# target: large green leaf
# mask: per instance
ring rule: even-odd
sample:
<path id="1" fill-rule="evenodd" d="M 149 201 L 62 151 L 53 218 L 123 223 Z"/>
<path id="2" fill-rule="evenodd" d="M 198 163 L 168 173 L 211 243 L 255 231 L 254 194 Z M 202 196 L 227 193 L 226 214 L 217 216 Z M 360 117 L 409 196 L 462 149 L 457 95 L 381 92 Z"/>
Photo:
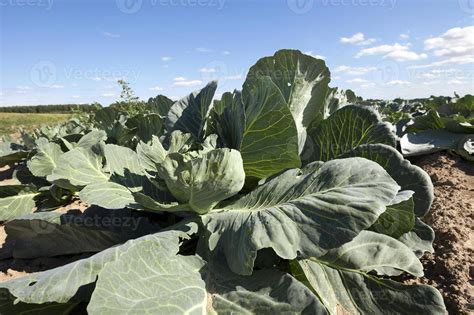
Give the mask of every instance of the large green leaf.
<path id="1" fill-rule="evenodd" d="M 102 141 L 105 141 L 107 138 L 105 131 L 101 130 L 93 130 L 85 135 L 77 142 L 76 146 L 88 149 Z"/>
<path id="2" fill-rule="evenodd" d="M 401 150 L 404 156 L 408 157 L 413 156 L 422 155 L 445 150 L 454 150 L 468 160 L 474 160 L 474 134 L 462 134 L 454 133 L 444 130 L 428 130 L 420 132 L 404 134 L 400 141 Z"/>
<path id="3" fill-rule="evenodd" d="M 317 259 L 327 264 L 333 268 L 358 270 L 366 272 L 375 271 L 380 274 L 386 274 L 389 267 L 410 273 L 416 276 L 423 276 L 423 266 L 411 249 L 399 241 L 391 237 L 371 231 L 360 231 L 362 232 L 351 241 L 335 249 L 331 250 L 327 254 Z"/>
<path id="4" fill-rule="evenodd" d="M 338 314 L 342 312 L 352 314 L 424 314 L 428 315 L 439 314 L 447 314 L 441 294 L 431 286 L 423 285 L 406 285 L 390 280 L 380 279 L 355 270 L 334 268 L 323 262 L 307 259 L 292 263 L 293 271 L 297 279 L 305 282 L 315 292 L 326 307 L 330 314 Z M 397 253 L 393 250 L 391 257 L 395 258 Z"/>
<path id="5" fill-rule="evenodd" d="M 162 117 L 158 114 L 150 114 L 142 115 L 144 114 L 139 114 L 127 120 L 126 126 L 132 129 L 135 129 L 136 135 L 138 139 L 144 142 L 149 142 L 153 136 L 161 136 L 163 129 L 163 121 Z"/>
<path id="6" fill-rule="evenodd" d="M 298 154 L 298 139 L 296 126 L 291 113 L 283 96 L 277 86 L 273 83 L 269 77 L 262 77 L 255 80 L 247 80 L 244 85 L 242 94 L 242 98 L 245 108 L 246 123 L 240 148 L 244 165 L 245 172 L 248 177 L 253 177 L 258 179 L 267 177 L 288 168 L 300 167 L 300 160 Z"/>
<path id="7" fill-rule="evenodd" d="M 374 231 L 390 236 L 394 238 L 398 238 L 412 230 L 414 226 L 415 222 L 414 205 L 412 196 L 414 192 L 410 191 L 400 191 L 397 195 L 387 207 L 386 211 L 381 215 L 371 228 Z"/>
<path id="8" fill-rule="evenodd" d="M 267 76 L 271 78 L 272 82 L 276 84 L 288 106 L 294 119 L 298 133 L 298 140 L 300 151 L 302 150 L 306 139 L 306 129 L 314 120 L 318 121 L 327 117 L 325 102 L 330 76 L 329 70 L 326 66 L 324 61 L 302 53 L 296 50 L 280 50 L 272 56 L 260 59 L 255 65 L 251 67 L 247 76 L 247 80 L 253 80 L 258 77 Z"/>
<path id="9" fill-rule="evenodd" d="M 35 187 L 27 185 L 12 185 L 8 186 L 0 186 L 0 221 L 6 221 L 14 219 L 17 217 L 33 212 L 35 205 L 35 199 L 39 194 Z"/>
<path id="10" fill-rule="evenodd" d="M 380 164 L 401 187 L 402 190 L 409 190 L 414 191 L 413 199 L 414 203 L 414 211 L 416 216 L 422 217 L 430 208 L 434 198 L 433 185 L 428 174 L 419 167 L 411 164 L 410 161 L 404 159 L 402 155 L 395 148 L 382 144 L 370 144 L 366 145 L 362 145 L 342 155 L 342 157 L 355 157 L 355 156 L 367 158 Z"/>
<path id="11" fill-rule="evenodd" d="M 222 112 L 217 112 L 217 108 L 216 108 L 215 121 L 216 126 L 215 127 L 221 141 L 224 146 L 230 148 L 239 150 L 241 146 L 245 127 L 245 112 L 244 105 L 241 98 L 241 92 L 235 91 L 233 94 L 228 92 L 223 94 L 221 100 L 215 102 L 215 107 L 222 108 Z"/>
<path id="12" fill-rule="evenodd" d="M 50 175 L 53 171 L 56 166 L 60 156 L 64 153 L 63 152 L 58 144 L 49 141 L 45 138 L 39 138 L 36 142 L 36 153 L 27 163 L 28 168 L 34 176 L 43 177 Z"/>
<path id="13" fill-rule="evenodd" d="M 86 149 L 78 147 L 61 155 L 58 160 L 56 168 L 53 170 L 52 174 L 47 177 L 48 181 L 53 182 L 57 182 L 61 187 L 60 181 L 65 180 L 75 186 L 84 186 L 95 183 L 108 181 L 109 177 L 106 173 L 103 172 L 102 163 L 103 158 L 101 154 L 96 153 L 93 149 Z"/>
<path id="14" fill-rule="evenodd" d="M 405 244 L 408 247 L 420 258 L 427 252 L 434 253 L 433 242 L 435 238 L 435 234 L 432 228 L 423 222 L 418 218 L 416 218 L 414 228 L 409 232 L 402 235 L 398 240 Z"/>
<path id="15" fill-rule="evenodd" d="M 350 104 L 354 104 L 357 102 L 357 98 L 355 94 L 352 90 L 346 90 L 335 88 L 329 88 L 328 92 L 326 96 L 325 105 L 324 118 L 328 117 L 341 108 Z"/>
<path id="16" fill-rule="evenodd" d="M 212 106 L 212 100 L 217 87 L 217 81 L 212 81 L 201 90 L 193 93 L 178 101 L 171 106 L 166 118 L 165 124 L 168 134 L 175 130 L 180 130 L 184 132 L 190 133 L 199 140 L 203 139 L 206 133 L 207 123 Z"/>
<path id="17" fill-rule="evenodd" d="M 130 239 L 136 238 L 157 231 L 158 227 L 150 224 L 147 218 L 134 215 L 128 209 L 110 210 L 97 207 L 90 207 L 83 212 L 62 214 L 58 212 L 47 212 L 25 215 L 8 222 L 5 226 L 5 230 L 8 237 L 8 241 L 12 241 L 12 258 L 31 259 L 39 257 L 50 257 L 55 256 L 97 252 L 122 243 Z"/>
<path id="18" fill-rule="evenodd" d="M 159 171 L 160 177 L 164 179 L 168 188 L 175 198 L 182 203 L 187 203 L 195 211 L 199 213 L 206 213 L 211 209 L 220 201 L 228 198 L 234 195 L 240 191 L 244 185 L 245 177 L 242 160 L 239 152 L 231 149 L 216 149 L 205 153 L 199 154 L 195 157 L 188 154 L 172 153 L 168 155 L 159 167 Z"/>
<path id="19" fill-rule="evenodd" d="M 209 301 L 213 304 L 208 307 L 219 314 L 313 314 L 327 314 L 326 310 L 315 295 L 305 286 L 290 275 L 274 269 L 267 269 L 256 271 L 250 276 L 242 276 L 234 274 L 226 267 L 225 263 L 215 264 L 208 267 L 206 276 L 207 284 L 207 288 L 210 296 Z"/>
<path id="20" fill-rule="evenodd" d="M 91 205 L 97 205 L 109 209 L 119 209 L 130 206 L 136 202 L 131 191 L 126 187 L 120 184 L 112 182 L 101 182 L 97 183 L 88 185 L 81 190 L 79 194 L 80 199 L 84 202 Z"/>
<path id="21" fill-rule="evenodd" d="M 165 117 L 168 113 L 169 109 L 170 109 L 174 102 L 174 101 L 163 95 L 159 95 L 153 98 L 149 98 L 146 105 L 148 110 L 159 114 L 160 116 Z"/>
<path id="22" fill-rule="evenodd" d="M 368 107 L 351 105 L 341 108 L 325 120 L 313 126 L 308 132 L 311 141 L 308 141 L 306 149 L 303 155 L 306 161 L 327 161 L 335 158 L 363 144 L 374 144 L 378 143 L 385 144 L 395 147 L 396 143 L 395 136 L 388 125 L 382 121 L 378 114 L 372 109 Z"/>
<path id="23" fill-rule="evenodd" d="M 187 233 L 176 230 L 172 230 L 142 237 L 103 251 L 89 258 L 80 260 L 61 267 L 0 283 L 0 288 L 6 289 L 16 298 L 15 303 L 19 302 L 32 304 L 53 303 L 66 303 L 74 297 L 80 288 L 93 283 L 98 279 L 88 310 L 90 314 L 99 314 L 117 312 L 116 306 L 120 305 L 120 313 L 131 313 L 135 309 L 156 306 L 168 306 L 170 310 L 187 310 L 195 307 L 204 309 L 206 296 L 203 282 L 198 271 L 201 261 L 198 257 L 177 255 L 179 248 L 179 239 L 185 239 L 189 238 Z M 180 292 L 187 292 L 188 297 L 181 296 L 181 300 L 177 301 L 175 296 L 179 296 Z M 140 280 L 154 276 L 154 281 L 147 281 L 145 286 Z M 0 313 L 9 306 L 0 303 Z M 131 277 L 129 281 L 122 281 L 121 278 L 126 276 Z M 119 298 L 125 294 L 129 296 L 129 300 Z M 145 297 L 153 292 L 153 299 Z M 117 277 L 116 268 L 119 268 L 120 277 Z M 120 293 L 113 293 L 118 289 Z M 181 281 L 186 278 L 186 282 Z"/>
<path id="24" fill-rule="evenodd" d="M 224 250 L 230 269 L 239 274 L 251 274 L 257 250 L 270 247 L 283 259 L 294 259 L 297 255 L 318 257 L 325 254 L 328 250 L 338 247 L 354 238 L 360 231 L 370 227 L 385 210 L 385 206 L 390 203 L 398 192 L 399 187 L 384 169 L 376 163 L 362 158 L 350 158 L 330 161 L 316 170 L 305 174 L 296 169 L 289 170 L 273 178 L 250 193 L 233 202 L 213 210 L 203 217 L 203 222 L 211 234 L 209 244 L 211 250 L 218 246 Z"/>
<path id="25" fill-rule="evenodd" d="M 23 146 L 14 143 L 8 142 L 4 142 L 0 141 L 0 167 L 7 165 L 16 163 L 20 161 L 28 156 L 28 153 Z"/>
<path id="26" fill-rule="evenodd" d="M 124 249 L 120 252 L 120 257 L 106 264 L 98 276 L 95 289 L 87 309 L 89 314 L 151 314 L 204 314 L 207 306 L 207 292 L 205 288 L 205 283 L 201 277 L 200 271 L 204 266 L 204 261 L 197 256 L 187 256 L 177 255 L 179 248 L 175 231 L 156 234 L 154 238 L 143 240 L 138 244 Z"/>

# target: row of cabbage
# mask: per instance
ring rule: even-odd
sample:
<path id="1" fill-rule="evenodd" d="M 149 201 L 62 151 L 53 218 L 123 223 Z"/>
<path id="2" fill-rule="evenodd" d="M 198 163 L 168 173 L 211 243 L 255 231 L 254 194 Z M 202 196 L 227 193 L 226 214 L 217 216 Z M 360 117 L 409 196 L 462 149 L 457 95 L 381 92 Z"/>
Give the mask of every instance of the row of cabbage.
<path id="1" fill-rule="evenodd" d="M 90 314 L 140 313 L 163 314 L 273 314 L 277 313 L 338 314 L 345 311 L 356 314 L 444 314 L 446 310 L 440 292 L 428 285 L 407 285 L 396 280 L 400 275 L 423 276 L 422 255 L 433 250 L 434 231 L 422 221 L 433 200 L 433 187 L 428 175 L 397 151 L 397 135 L 372 106 L 352 105 L 357 99 L 352 92 L 329 87 L 330 73 L 324 62 L 295 50 L 282 50 L 260 60 L 250 69 L 241 91 L 228 92 L 215 102 L 216 81 L 176 102 L 162 96 L 152 99 L 144 110 L 132 113 L 111 107 L 101 109 L 88 121 L 73 120 L 60 126 L 38 130 L 32 135 L 25 134 L 21 143 L 2 142 L 0 165 L 13 165 L 12 184 L 0 186 L 0 216 L 11 244 L 9 256 L 20 259 L 80 255 L 87 257 L 63 266 L 0 283 L 1 296 L 0 313 L 13 314 L 24 312 L 68 314 L 86 310 Z M 83 212 L 54 210 L 78 200 L 90 206 Z"/>

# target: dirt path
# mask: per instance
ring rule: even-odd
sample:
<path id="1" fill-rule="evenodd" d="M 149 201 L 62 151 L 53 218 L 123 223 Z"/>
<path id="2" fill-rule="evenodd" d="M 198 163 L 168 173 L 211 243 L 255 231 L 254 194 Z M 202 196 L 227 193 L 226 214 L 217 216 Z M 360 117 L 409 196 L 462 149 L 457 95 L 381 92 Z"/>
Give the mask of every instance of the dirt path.
<path id="1" fill-rule="evenodd" d="M 444 153 L 440 153 L 420 158 L 412 161 L 423 168 L 430 176 L 433 182 L 435 190 L 435 199 L 430 211 L 423 220 L 435 229 L 436 237 L 434 244 L 435 253 L 424 256 L 422 260 L 425 268 L 425 278 L 419 279 L 419 282 L 435 286 L 443 294 L 447 308 L 450 314 L 473 314 L 474 280 L 474 172 L 474 162 L 468 162 L 457 157 Z"/>

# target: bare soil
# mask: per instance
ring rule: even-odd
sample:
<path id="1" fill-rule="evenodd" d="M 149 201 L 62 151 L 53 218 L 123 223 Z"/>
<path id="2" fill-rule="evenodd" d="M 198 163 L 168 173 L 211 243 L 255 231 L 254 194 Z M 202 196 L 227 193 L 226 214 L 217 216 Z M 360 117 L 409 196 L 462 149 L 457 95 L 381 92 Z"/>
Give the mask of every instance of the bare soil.
<path id="1" fill-rule="evenodd" d="M 419 158 L 412 161 L 424 169 L 430 176 L 434 185 L 435 199 L 429 213 L 422 219 L 435 230 L 436 236 L 434 244 L 435 253 L 426 255 L 421 259 L 425 270 L 425 277 L 408 282 L 429 284 L 435 287 L 442 293 L 449 313 L 454 314 L 473 314 L 474 278 L 474 162 L 468 162 L 458 157 L 443 152 Z"/>

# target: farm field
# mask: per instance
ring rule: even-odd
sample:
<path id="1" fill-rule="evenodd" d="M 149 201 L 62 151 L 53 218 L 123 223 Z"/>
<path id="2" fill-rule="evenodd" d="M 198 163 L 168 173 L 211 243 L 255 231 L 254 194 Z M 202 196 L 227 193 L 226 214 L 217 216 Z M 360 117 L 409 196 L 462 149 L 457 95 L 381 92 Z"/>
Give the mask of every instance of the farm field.
<path id="1" fill-rule="evenodd" d="M 202 88 L 176 101 L 162 94 L 143 102 L 123 80 L 121 100 L 82 117 L 36 129 L 21 139 L 0 141 L 0 242 L 0 292 L 0 313 L 10 314 L 48 310 L 60 314 L 112 314 L 118 310 L 134 314 L 138 308 L 153 314 L 184 313 L 228 313 L 379 314 L 469 314 L 472 308 L 474 169 L 474 96 L 468 94 L 407 100 L 364 99 L 352 91 L 331 86 L 326 62 L 297 50 L 284 49 L 256 61 L 247 74 L 242 89 L 216 96 L 218 81 L 211 81 Z"/>
<path id="2" fill-rule="evenodd" d="M 51 125 L 55 125 L 59 123 L 67 121 L 71 116 L 70 114 L 46 113 L 8 113 L 0 112 L 0 136 L 11 135 L 18 135 L 20 128 L 30 133 L 34 129 L 43 126 Z"/>

